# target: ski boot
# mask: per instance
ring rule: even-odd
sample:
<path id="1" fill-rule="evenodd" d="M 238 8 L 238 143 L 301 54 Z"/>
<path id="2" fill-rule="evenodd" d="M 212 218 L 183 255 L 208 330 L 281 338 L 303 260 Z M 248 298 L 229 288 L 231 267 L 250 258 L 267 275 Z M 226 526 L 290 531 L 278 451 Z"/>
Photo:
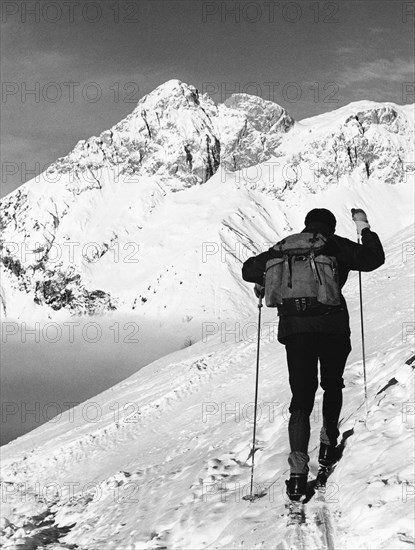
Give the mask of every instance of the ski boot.
<path id="1" fill-rule="evenodd" d="M 291 501 L 297 501 L 295 502 L 302 500 L 304 496 L 305 498 L 307 486 L 307 474 L 291 474 L 289 480 L 286 480 L 286 485 L 287 489 L 286 491 L 288 496 Z"/>
<path id="2" fill-rule="evenodd" d="M 307 474 L 291 474 L 289 480 L 286 480 L 286 491 L 290 501 L 287 506 L 288 510 L 288 516 L 287 527 L 293 525 L 298 525 L 305 522 L 305 514 L 303 500 L 305 499 L 307 486 Z"/>
<path id="3" fill-rule="evenodd" d="M 331 468 L 326 467 L 324 466 L 320 466 L 320 467 L 317 474 L 315 488 L 320 491 L 324 492 L 326 489 L 327 480 L 329 476 Z"/>
<path id="4" fill-rule="evenodd" d="M 336 446 L 328 445 L 324 443 L 320 443 L 319 457 L 318 459 L 320 467 L 324 467 L 331 468 L 337 461 L 337 450 Z"/>
<path id="5" fill-rule="evenodd" d="M 321 442 L 320 446 L 319 457 L 319 469 L 317 474 L 316 483 L 316 488 L 321 491 L 324 491 L 326 486 L 327 480 L 330 474 L 333 467 L 337 461 L 337 450 L 335 446 L 330 446 Z"/>

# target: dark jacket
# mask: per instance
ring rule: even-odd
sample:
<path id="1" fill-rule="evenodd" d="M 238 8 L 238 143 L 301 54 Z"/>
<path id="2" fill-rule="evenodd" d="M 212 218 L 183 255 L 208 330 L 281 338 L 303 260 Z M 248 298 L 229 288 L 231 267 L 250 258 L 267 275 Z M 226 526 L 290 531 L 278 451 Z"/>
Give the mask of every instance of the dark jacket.
<path id="1" fill-rule="evenodd" d="M 362 230 L 361 239 L 362 245 L 337 235 L 328 233 L 324 226 L 318 223 L 314 223 L 306 227 L 302 232 L 322 232 L 327 238 L 327 245 L 326 254 L 336 256 L 338 264 L 340 287 L 343 287 L 351 270 L 366 272 L 373 271 L 385 262 L 384 250 L 377 234 L 368 228 Z M 342 293 L 341 298 L 341 308 L 323 315 L 313 316 L 286 316 L 280 317 L 278 329 L 278 340 L 282 343 L 286 343 L 291 334 L 321 332 L 350 334 L 349 316 L 345 299 Z M 242 276 L 244 280 L 264 286 L 264 278 L 265 266 L 268 260 L 278 255 L 271 247 L 269 250 L 258 255 L 250 258 L 242 266 Z"/>

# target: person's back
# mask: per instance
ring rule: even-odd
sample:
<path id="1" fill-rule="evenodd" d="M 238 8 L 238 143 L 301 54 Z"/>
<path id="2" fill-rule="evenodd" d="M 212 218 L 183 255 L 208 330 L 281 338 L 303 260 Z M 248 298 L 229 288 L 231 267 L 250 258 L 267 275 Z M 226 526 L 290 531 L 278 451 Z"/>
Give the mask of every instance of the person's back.
<path id="1" fill-rule="evenodd" d="M 324 391 L 323 402 L 323 425 L 321 430 L 319 460 L 320 466 L 327 469 L 336 461 L 336 449 L 338 434 L 338 421 L 342 405 L 343 373 L 347 358 L 351 350 L 349 316 L 345 298 L 341 293 L 339 306 L 330 308 L 322 314 L 310 315 L 280 314 L 278 329 L 278 340 L 286 346 L 287 359 L 292 397 L 290 408 L 289 434 L 291 451 L 289 458 L 291 473 L 290 479 L 287 483 L 287 491 L 290 498 L 297 500 L 305 494 L 308 470 L 308 445 L 310 434 L 309 417 L 313 409 L 315 395 L 318 385 L 317 365 L 320 360 L 320 371 L 321 385 Z M 351 270 L 364 271 L 372 271 L 384 263 L 385 259 L 383 248 L 377 234 L 371 231 L 365 213 L 360 210 L 354 220 L 362 240 L 362 245 L 335 234 L 336 219 L 332 213 L 325 209 L 314 209 L 308 213 L 305 219 L 305 227 L 302 232 L 323 235 L 327 240 L 324 254 L 336 258 L 338 270 L 338 282 L 341 289 L 344 285 Z M 243 264 L 242 275 L 244 280 L 255 283 L 255 293 L 258 297 L 264 295 L 264 275 L 268 261 L 278 256 L 274 246 L 267 251 L 249 259 Z"/>

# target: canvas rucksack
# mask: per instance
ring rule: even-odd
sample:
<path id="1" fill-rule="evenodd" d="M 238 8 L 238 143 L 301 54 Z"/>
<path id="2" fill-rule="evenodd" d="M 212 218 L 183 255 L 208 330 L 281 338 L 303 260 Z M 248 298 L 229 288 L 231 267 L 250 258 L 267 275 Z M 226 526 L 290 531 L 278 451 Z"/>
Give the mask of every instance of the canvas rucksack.
<path id="1" fill-rule="evenodd" d="M 273 248 L 277 253 L 277 257 L 268 260 L 265 269 L 265 304 L 269 307 L 277 307 L 279 316 L 292 315 L 319 315 L 339 306 L 341 296 L 336 256 L 325 255 L 325 251 L 327 239 L 320 233 L 303 232 L 289 236 L 277 243 Z"/>

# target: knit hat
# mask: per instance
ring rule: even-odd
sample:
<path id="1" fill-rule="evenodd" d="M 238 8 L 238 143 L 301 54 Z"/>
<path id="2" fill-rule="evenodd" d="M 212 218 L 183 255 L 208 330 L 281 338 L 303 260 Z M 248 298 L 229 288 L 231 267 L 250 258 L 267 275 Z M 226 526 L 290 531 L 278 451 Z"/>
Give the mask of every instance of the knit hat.
<path id="1" fill-rule="evenodd" d="M 334 233 L 336 225 L 336 219 L 332 212 L 326 209 L 322 208 L 316 208 L 310 211 L 309 211 L 306 217 L 304 222 L 306 227 L 315 222 L 320 223 L 325 225 L 330 233 Z"/>

